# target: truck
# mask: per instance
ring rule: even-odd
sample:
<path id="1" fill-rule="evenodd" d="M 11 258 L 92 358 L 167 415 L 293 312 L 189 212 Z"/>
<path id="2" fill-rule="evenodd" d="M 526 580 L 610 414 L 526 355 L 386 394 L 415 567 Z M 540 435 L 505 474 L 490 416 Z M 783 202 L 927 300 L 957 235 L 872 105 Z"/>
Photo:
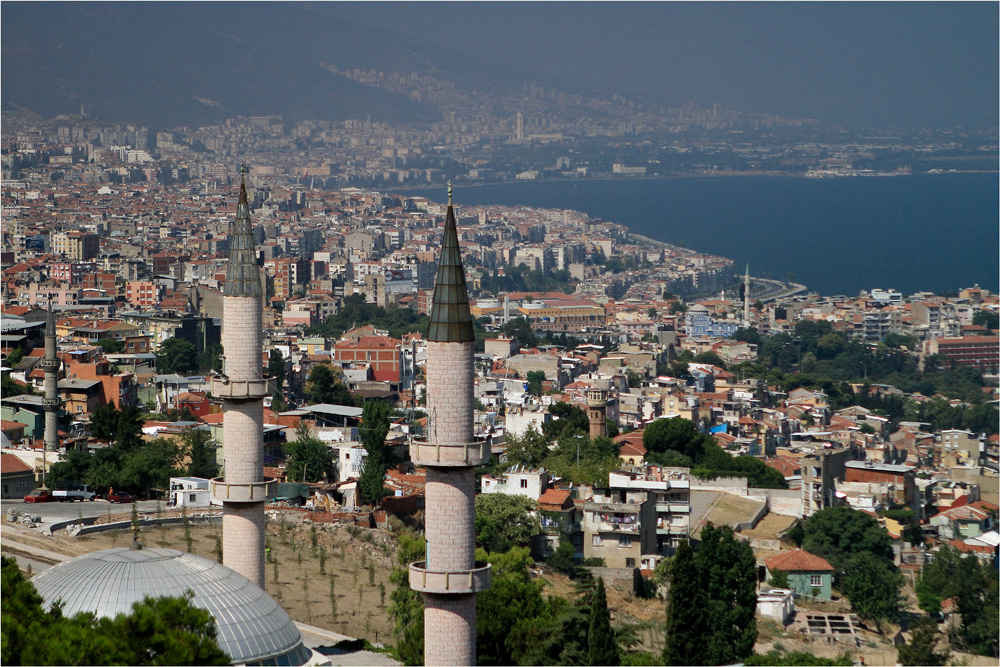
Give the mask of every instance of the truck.
<path id="1" fill-rule="evenodd" d="M 94 501 L 96 497 L 96 493 L 92 492 L 87 485 L 70 487 L 66 489 L 59 489 L 52 492 L 54 500 L 62 502 L 63 501 Z"/>

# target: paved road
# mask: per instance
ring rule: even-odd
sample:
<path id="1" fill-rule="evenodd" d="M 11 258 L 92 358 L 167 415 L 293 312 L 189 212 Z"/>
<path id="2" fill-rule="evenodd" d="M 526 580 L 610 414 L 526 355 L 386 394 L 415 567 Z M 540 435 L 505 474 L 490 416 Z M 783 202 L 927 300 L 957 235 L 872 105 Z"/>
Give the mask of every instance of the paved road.
<path id="1" fill-rule="evenodd" d="M 42 517 L 42 525 L 80 518 L 86 518 L 102 516 L 110 512 L 116 514 L 131 512 L 131 506 L 126 504 L 111 504 L 106 501 L 100 500 L 89 502 L 66 502 L 26 503 L 20 499 L 5 499 L 0 502 L 0 509 L 5 515 L 9 508 L 13 507 L 17 510 Z M 137 505 L 140 512 L 155 512 L 157 508 L 157 501 L 139 501 Z M 165 503 L 160 502 L 160 509 L 166 509 Z"/>

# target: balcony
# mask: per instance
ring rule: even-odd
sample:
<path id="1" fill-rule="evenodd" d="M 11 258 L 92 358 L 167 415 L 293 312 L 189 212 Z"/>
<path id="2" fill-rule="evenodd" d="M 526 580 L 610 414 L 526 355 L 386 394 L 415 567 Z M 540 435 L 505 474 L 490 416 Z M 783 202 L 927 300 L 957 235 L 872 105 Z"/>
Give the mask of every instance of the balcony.
<path id="1" fill-rule="evenodd" d="M 273 478 L 265 478 L 262 482 L 242 483 L 228 483 L 221 477 L 210 480 L 209 486 L 211 495 L 214 499 L 222 502 L 243 503 L 256 503 L 265 502 L 277 496 L 277 480 Z"/>
<path id="2" fill-rule="evenodd" d="M 476 561 L 474 568 L 470 570 L 449 572 L 428 570 L 426 566 L 426 560 L 409 564 L 409 584 L 412 589 L 423 593 L 440 594 L 470 594 L 488 589 L 491 584 L 491 564 L 485 561 Z"/>
<path id="3" fill-rule="evenodd" d="M 605 502 L 585 502 L 584 507 L 585 511 L 604 513 L 619 513 L 638 514 L 641 508 L 641 504 L 633 503 Z"/>
<path id="4" fill-rule="evenodd" d="M 259 400 L 268 395 L 268 378 L 262 378 L 247 380 L 237 380 L 231 379 L 226 376 L 214 376 L 211 380 L 211 392 L 214 398 L 233 400 Z"/>
<path id="5" fill-rule="evenodd" d="M 432 443 L 426 440 L 415 440 L 410 443 L 410 456 L 413 463 L 420 466 L 441 467 L 465 467 L 481 465 L 489 461 L 491 454 L 490 444 L 484 439 L 466 443 Z"/>
<path id="6" fill-rule="evenodd" d="M 595 531 L 604 533 L 611 532 L 623 534 L 639 534 L 640 525 L 638 521 L 629 522 L 601 519 L 593 523 Z"/>
<path id="7" fill-rule="evenodd" d="M 656 510 L 658 514 L 667 513 L 690 513 L 690 505 L 686 503 L 674 502 L 656 502 Z"/>

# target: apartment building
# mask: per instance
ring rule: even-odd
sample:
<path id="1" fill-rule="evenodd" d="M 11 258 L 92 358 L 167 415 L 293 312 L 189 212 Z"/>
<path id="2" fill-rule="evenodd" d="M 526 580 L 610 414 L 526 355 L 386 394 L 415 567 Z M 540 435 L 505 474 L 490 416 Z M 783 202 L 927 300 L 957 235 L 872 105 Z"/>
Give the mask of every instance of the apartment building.
<path id="1" fill-rule="evenodd" d="M 654 496 L 643 489 L 611 488 L 595 489 L 592 498 L 583 504 L 583 558 L 602 558 L 608 568 L 636 568 L 641 566 L 643 554 L 653 554 L 656 546 L 656 513 Z"/>

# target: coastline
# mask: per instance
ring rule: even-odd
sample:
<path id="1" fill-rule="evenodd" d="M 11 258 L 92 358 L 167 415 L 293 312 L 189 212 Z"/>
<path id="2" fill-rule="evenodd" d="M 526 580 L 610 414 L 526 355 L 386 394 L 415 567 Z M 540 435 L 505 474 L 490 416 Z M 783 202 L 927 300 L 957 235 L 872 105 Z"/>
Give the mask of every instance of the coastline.
<path id="1" fill-rule="evenodd" d="M 685 180 L 729 178 L 753 178 L 760 177 L 817 180 L 845 179 L 892 178 L 978 174 L 1000 174 L 1000 170 L 963 170 L 961 171 L 940 171 L 899 174 L 890 172 L 880 172 L 868 174 L 856 174 L 809 176 L 805 173 L 793 173 L 781 171 L 721 171 L 637 176 L 619 176 L 609 175 L 575 178 L 552 178 L 521 180 L 491 181 L 461 181 L 453 184 L 456 189 L 507 186 L 525 184 L 550 183 L 628 182 L 642 181 Z M 448 184 L 443 182 L 439 184 L 405 185 L 400 186 L 373 188 L 388 193 L 403 192 L 441 188 L 446 189 Z"/>

